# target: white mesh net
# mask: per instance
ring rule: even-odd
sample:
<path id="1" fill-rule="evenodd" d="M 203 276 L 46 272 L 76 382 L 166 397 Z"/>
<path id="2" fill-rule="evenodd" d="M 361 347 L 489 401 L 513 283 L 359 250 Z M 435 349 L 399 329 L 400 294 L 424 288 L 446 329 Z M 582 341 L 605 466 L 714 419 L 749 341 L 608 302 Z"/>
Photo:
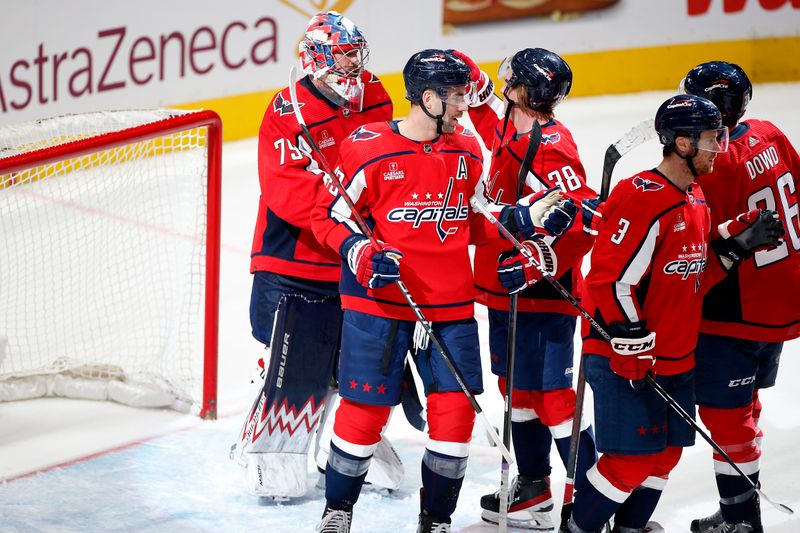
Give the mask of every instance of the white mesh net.
<path id="1" fill-rule="evenodd" d="M 167 119 L 182 113 L 166 109 L 71 115 L 0 128 L 0 401 L 52 395 L 115 399 L 136 405 L 168 405 L 181 409 L 196 405 L 202 397 L 207 191 L 207 128 L 191 129 L 9 173 L 2 169 L 3 159 L 13 155 Z"/>

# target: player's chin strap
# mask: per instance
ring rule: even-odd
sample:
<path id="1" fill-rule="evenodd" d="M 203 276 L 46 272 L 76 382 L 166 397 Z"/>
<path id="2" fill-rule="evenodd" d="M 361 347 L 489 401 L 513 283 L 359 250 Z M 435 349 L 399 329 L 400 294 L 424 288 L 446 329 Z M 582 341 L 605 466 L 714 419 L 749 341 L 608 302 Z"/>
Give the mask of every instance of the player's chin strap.
<path id="1" fill-rule="evenodd" d="M 443 118 L 446 112 L 446 103 L 437 92 L 437 96 L 438 96 L 442 104 L 442 112 L 438 115 L 434 115 L 428 111 L 427 107 L 423 104 L 422 102 L 420 106 L 425 114 L 432 119 L 436 121 L 436 128 L 437 134 L 443 134 Z"/>
<path id="2" fill-rule="evenodd" d="M 674 147 L 674 151 L 678 156 L 686 161 L 687 166 L 691 173 L 693 177 L 697 178 L 699 174 L 694 164 L 693 159 L 698 155 L 699 151 L 697 145 L 697 141 L 693 137 L 691 147 L 692 145 L 692 152 L 685 156 L 678 151 L 677 146 Z"/>
<path id="3" fill-rule="evenodd" d="M 509 121 L 511 112 L 513 108 L 516 104 L 516 102 L 510 98 L 508 94 L 509 89 L 507 86 L 503 93 L 503 95 L 507 103 L 505 113 L 502 130 L 500 137 L 500 143 L 497 150 L 493 155 L 496 157 L 500 154 L 500 150 L 502 149 L 502 142 L 505 136 L 507 130 L 507 126 Z"/>

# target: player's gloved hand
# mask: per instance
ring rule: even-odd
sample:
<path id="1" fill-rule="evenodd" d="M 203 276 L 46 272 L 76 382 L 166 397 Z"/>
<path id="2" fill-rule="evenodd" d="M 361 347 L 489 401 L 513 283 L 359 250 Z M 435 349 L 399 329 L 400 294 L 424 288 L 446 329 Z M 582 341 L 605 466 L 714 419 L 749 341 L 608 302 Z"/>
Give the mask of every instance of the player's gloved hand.
<path id="1" fill-rule="evenodd" d="M 351 271 L 355 274 L 358 283 L 371 289 L 382 288 L 400 279 L 399 271 L 400 267 L 399 261 L 403 254 L 397 249 L 378 240 L 379 250 L 375 249 L 368 238 L 360 234 L 355 234 L 346 238 L 342 244 L 340 250 L 341 256 L 346 259 Z"/>
<path id="2" fill-rule="evenodd" d="M 413 345 L 417 352 L 424 350 L 428 348 L 430 341 L 428 334 L 422 323 L 418 321 L 415 325 L 415 328 L 413 334 Z"/>
<path id="3" fill-rule="evenodd" d="M 609 333 L 613 336 L 610 342 L 613 352 L 610 358 L 610 365 L 613 372 L 620 376 L 633 382 L 644 379 L 648 372 L 652 371 L 655 364 L 655 356 L 651 354 L 655 346 L 655 332 L 648 331 L 645 320 L 636 322 L 614 322 L 609 325 Z"/>
<path id="4" fill-rule="evenodd" d="M 499 265 L 497 271 L 499 281 L 511 294 L 515 294 L 532 285 L 543 278 L 543 271 L 550 275 L 555 275 L 557 268 L 557 258 L 551 247 L 541 240 L 534 241 L 526 240 L 521 243 L 527 253 L 502 252 L 498 257 Z M 538 263 L 539 268 L 530 261 L 530 256 Z"/>
<path id="5" fill-rule="evenodd" d="M 511 252 L 502 252 L 498 257 L 499 265 L 497 269 L 498 278 L 503 287 L 507 289 L 510 294 L 515 294 L 542 279 L 542 275 L 540 271 L 531 264 L 529 260 L 524 254 L 520 253 L 515 254 L 512 250 Z M 537 258 L 538 254 L 533 241 L 523 241 L 521 244 Z"/>
<path id="6" fill-rule="evenodd" d="M 471 80 L 470 89 L 467 95 L 467 102 L 470 107 L 476 107 L 485 103 L 493 93 L 494 89 L 494 85 L 488 74 L 480 69 L 471 57 L 464 53 L 458 50 L 451 50 L 452 54 L 461 59 L 469 66 L 471 73 Z"/>
<path id="7" fill-rule="evenodd" d="M 582 212 L 583 231 L 590 235 L 594 236 L 598 236 L 598 228 L 602 220 L 602 208 L 605 202 L 601 202 L 600 197 L 598 196 L 593 198 L 585 199 L 581 202 Z"/>
<path id="8" fill-rule="evenodd" d="M 774 247 L 781 243 L 785 232 L 782 221 L 778 217 L 778 213 L 774 211 L 753 209 L 719 225 L 718 229 L 720 237 L 711 242 L 712 247 L 719 257 L 724 268 L 729 270 L 751 255 L 759 247 Z"/>
<path id="9" fill-rule="evenodd" d="M 547 235 L 558 236 L 562 234 L 571 226 L 577 211 L 577 207 L 571 199 L 565 198 L 558 186 L 548 190 L 539 192 L 522 199 L 513 207 L 506 207 L 501 212 L 500 223 L 508 222 L 507 228 L 512 232 L 519 231 L 525 239 L 534 237 L 537 229 L 542 229 Z"/>

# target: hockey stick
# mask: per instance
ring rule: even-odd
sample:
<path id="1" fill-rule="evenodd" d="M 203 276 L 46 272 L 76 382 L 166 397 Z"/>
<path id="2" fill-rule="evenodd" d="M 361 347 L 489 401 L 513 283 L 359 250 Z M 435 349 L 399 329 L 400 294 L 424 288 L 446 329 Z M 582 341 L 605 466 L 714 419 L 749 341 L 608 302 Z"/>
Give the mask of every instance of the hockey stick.
<path id="1" fill-rule="evenodd" d="M 414 300 L 402 280 L 398 280 L 396 284 L 439 354 L 461 389 L 466 396 L 477 416 L 503 455 L 509 463 L 514 463 L 513 459 L 509 451 L 499 438 L 473 394 L 467 386 L 461 372 L 434 333 L 431 326 Z M 354 203 L 339 177 L 334 171 L 317 145 L 308 129 L 297 102 L 296 85 L 296 69 L 293 65 L 290 71 L 290 82 L 289 86 L 294 114 L 301 128 L 303 135 L 313 151 L 317 154 L 322 169 L 331 177 L 339 193 L 349 208 L 354 220 L 365 237 L 369 238 L 371 245 L 377 250 L 381 249 L 373 234 L 356 208 Z"/>
<path id="2" fill-rule="evenodd" d="M 507 448 L 511 449 L 511 423 L 515 357 L 518 293 L 510 296 L 509 307 L 509 321 L 507 337 L 505 397 L 503 427 L 503 442 Z M 534 121 L 529 138 L 529 143 L 519 169 L 517 177 L 515 202 L 519 200 L 528 174 L 541 142 L 542 136 L 541 126 L 537 120 Z M 506 533 L 508 525 L 508 511 L 510 466 L 503 456 L 501 464 L 501 476 L 499 500 L 499 533 Z"/>
<path id="3" fill-rule="evenodd" d="M 503 227 L 485 206 L 477 200 L 473 200 L 471 204 L 492 222 L 503 235 L 507 239 L 528 259 L 529 263 L 539 270 L 542 277 L 552 284 L 555 289 L 576 308 L 579 312 L 589 323 L 606 341 L 611 342 L 612 338 L 605 330 L 557 280 L 543 268 L 533 256 L 507 229 Z M 739 475 L 743 477 L 760 496 L 784 513 L 793 514 L 793 510 L 786 505 L 774 501 L 761 491 L 759 486 L 746 475 L 742 471 L 727 454 L 681 407 L 656 381 L 649 373 L 644 379 L 668 404 L 674 410 L 699 434 L 711 445 L 713 449 L 729 463 Z"/>
<path id="4" fill-rule="evenodd" d="M 576 385 L 576 400 L 571 431 L 570 445 L 566 470 L 565 490 L 561 512 L 562 524 L 566 523 L 570 516 L 573 504 L 575 476 L 577 464 L 580 434 L 583 414 L 583 407 L 585 392 L 585 377 L 582 353 L 579 357 L 578 374 Z M 656 135 L 653 119 L 647 119 L 630 129 L 619 139 L 608 147 L 604 157 L 601 181 L 600 202 L 605 201 L 608 197 L 610 190 L 610 183 L 614 167 L 621 157 Z"/>
<path id="5" fill-rule="evenodd" d="M 609 146 L 605 154 L 602 173 L 600 197 L 601 201 L 605 201 L 608 197 L 610 189 L 610 182 L 612 173 L 615 166 L 622 156 L 626 154 L 636 147 L 645 142 L 656 137 L 656 133 L 653 119 L 648 119 L 638 124 L 629 130 L 619 139 L 614 143 Z"/>
<path id="6" fill-rule="evenodd" d="M 406 361 L 403 376 L 403 389 L 401 393 L 401 405 L 405 416 L 410 425 L 419 431 L 424 432 L 427 430 L 427 422 L 425 413 L 425 409 L 421 403 L 412 372 L 407 359 Z"/>
<path id="7" fill-rule="evenodd" d="M 649 372 L 644 379 L 665 402 L 688 424 L 721 456 L 726 460 L 741 477 L 745 479 L 754 490 L 763 498 L 779 510 L 787 514 L 794 514 L 794 511 L 786 505 L 772 500 L 765 493 L 760 490 L 760 482 L 756 483 L 751 480 L 735 463 L 728 455 L 697 423 L 654 378 Z"/>

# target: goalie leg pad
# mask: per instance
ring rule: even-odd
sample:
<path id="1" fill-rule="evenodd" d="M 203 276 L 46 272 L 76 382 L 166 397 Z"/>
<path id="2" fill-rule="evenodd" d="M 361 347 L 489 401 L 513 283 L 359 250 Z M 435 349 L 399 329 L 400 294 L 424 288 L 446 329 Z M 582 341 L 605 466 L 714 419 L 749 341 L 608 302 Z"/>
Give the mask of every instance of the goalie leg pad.
<path id="1" fill-rule="evenodd" d="M 295 497 L 305 493 L 306 479 L 306 455 L 313 434 L 324 410 L 336 355 L 341 324 L 341 312 L 337 298 L 312 299 L 299 295 L 285 295 L 280 299 L 275 317 L 270 361 L 264 385 L 249 415 L 242 444 L 245 451 L 249 489 L 260 496 Z M 251 428 L 251 436 L 246 437 Z"/>

